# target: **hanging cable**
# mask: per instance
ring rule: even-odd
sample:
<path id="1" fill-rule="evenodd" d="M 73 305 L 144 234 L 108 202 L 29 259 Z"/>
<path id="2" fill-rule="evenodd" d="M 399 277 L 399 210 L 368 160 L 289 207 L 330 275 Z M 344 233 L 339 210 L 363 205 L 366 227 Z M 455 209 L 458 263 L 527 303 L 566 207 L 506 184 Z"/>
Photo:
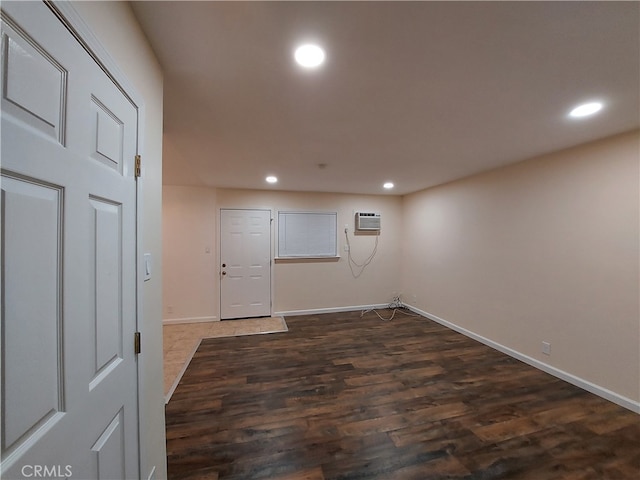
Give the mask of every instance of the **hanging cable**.
<path id="1" fill-rule="evenodd" d="M 372 252 L 366 259 L 362 264 L 357 263 L 353 258 L 351 252 L 351 247 L 348 235 L 347 229 L 345 227 L 345 234 L 346 242 L 348 250 L 348 261 L 349 267 L 354 278 L 359 278 L 362 274 L 367 266 L 371 263 L 377 252 L 379 235 L 376 235 L 374 248 Z M 358 273 L 354 270 L 354 266 L 360 269 Z"/>

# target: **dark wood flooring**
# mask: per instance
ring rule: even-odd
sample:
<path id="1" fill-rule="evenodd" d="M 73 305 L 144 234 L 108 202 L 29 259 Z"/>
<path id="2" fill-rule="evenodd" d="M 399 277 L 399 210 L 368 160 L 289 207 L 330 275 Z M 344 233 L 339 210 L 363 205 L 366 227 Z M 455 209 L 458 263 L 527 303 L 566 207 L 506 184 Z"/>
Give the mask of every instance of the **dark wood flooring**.
<path id="1" fill-rule="evenodd" d="M 203 340 L 166 409 L 168 466 L 170 479 L 268 479 L 275 480 L 420 479 L 612 479 L 640 479 L 640 416 L 423 318 L 398 315 L 390 322 L 383 322 L 376 315 L 356 312 L 287 318 L 289 333 Z"/>

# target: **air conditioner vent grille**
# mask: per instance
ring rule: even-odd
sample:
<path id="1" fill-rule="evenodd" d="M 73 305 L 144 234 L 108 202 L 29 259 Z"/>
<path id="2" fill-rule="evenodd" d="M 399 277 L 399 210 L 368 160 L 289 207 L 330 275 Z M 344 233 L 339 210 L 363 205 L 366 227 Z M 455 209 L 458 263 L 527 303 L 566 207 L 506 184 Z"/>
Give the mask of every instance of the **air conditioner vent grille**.
<path id="1" fill-rule="evenodd" d="M 363 212 L 357 212 L 355 215 L 355 229 L 361 231 L 380 231 L 381 227 L 381 217 L 379 213 Z"/>

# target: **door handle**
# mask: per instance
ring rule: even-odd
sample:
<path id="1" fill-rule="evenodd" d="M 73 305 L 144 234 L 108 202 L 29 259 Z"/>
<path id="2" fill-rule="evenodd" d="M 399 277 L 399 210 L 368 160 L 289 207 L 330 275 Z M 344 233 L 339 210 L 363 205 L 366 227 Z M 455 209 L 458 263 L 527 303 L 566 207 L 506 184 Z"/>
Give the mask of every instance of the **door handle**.
<path id="1" fill-rule="evenodd" d="M 226 271 L 222 271 L 222 274 L 223 276 L 226 275 Z"/>

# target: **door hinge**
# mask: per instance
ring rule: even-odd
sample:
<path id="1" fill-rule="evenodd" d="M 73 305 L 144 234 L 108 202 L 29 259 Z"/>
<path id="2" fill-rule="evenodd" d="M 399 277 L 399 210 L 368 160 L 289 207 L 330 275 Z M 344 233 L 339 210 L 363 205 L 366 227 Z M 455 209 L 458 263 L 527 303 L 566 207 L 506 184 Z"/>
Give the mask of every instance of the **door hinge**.
<path id="1" fill-rule="evenodd" d="M 134 351 L 136 355 L 141 353 L 141 336 L 140 332 L 135 332 L 134 335 Z"/>
<path id="2" fill-rule="evenodd" d="M 135 155 L 134 177 L 137 178 L 141 177 L 141 155 Z"/>

